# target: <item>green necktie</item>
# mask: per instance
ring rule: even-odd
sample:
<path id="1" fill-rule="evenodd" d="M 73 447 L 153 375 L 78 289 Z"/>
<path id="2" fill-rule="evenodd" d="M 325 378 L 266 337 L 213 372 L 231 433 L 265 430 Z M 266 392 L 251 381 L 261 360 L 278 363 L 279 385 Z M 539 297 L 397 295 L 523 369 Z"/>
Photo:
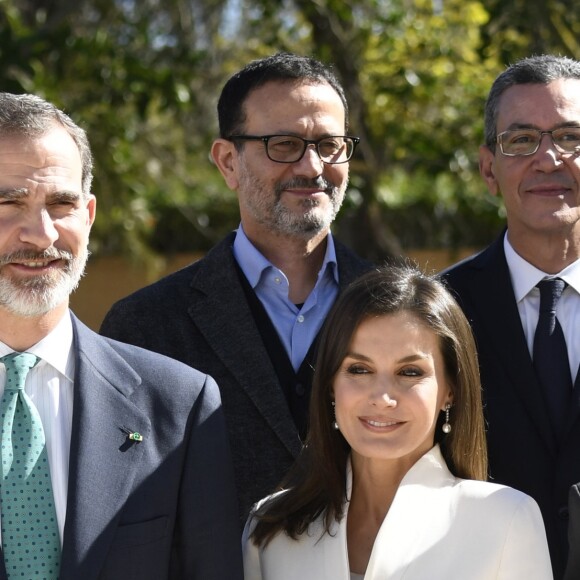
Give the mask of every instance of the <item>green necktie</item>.
<path id="1" fill-rule="evenodd" d="M 29 371 L 39 360 L 35 355 L 28 353 L 13 353 L 0 359 L 6 367 L 6 386 L 0 405 L 2 429 L 1 438 L 2 477 L 0 495 L 2 546 L 8 579 L 39 579 L 54 580 L 58 578 L 60 559 L 60 542 L 43 428 L 37 409 L 24 391 L 25 380 Z"/>

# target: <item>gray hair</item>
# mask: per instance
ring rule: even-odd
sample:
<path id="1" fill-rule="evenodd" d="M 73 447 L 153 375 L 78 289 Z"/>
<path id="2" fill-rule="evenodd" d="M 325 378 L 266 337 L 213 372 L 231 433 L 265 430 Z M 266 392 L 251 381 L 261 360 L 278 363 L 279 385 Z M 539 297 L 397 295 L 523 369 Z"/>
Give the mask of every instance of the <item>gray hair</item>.
<path id="1" fill-rule="evenodd" d="M 72 138 L 78 147 L 81 159 L 82 173 L 82 190 L 84 197 L 90 194 L 93 175 L 93 158 L 86 132 L 82 128 L 75 124 L 69 116 L 52 104 L 35 95 L 25 94 L 17 95 L 0 91 L 0 135 L 19 135 L 30 138 L 40 137 L 48 132 L 56 126 L 62 126 Z"/>
<path id="2" fill-rule="evenodd" d="M 490 150 L 495 152 L 497 133 L 497 121 L 499 113 L 499 102 L 501 97 L 506 90 L 515 85 L 528 84 L 548 84 L 559 79 L 580 79 L 580 62 L 567 57 L 548 55 L 538 55 L 522 59 L 511 65 L 497 77 L 492 86 L 485 105 L 485 143 Z"/>

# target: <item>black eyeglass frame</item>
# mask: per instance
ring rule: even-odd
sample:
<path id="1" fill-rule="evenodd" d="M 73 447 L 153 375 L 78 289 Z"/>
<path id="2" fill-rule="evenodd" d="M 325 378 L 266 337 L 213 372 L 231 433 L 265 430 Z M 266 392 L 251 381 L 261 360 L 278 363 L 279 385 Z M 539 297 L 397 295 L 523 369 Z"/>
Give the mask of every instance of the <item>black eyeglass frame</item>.
<path id="1" fill-rule="evenodd" d="M 541 131 L 537 129 L 513 129 L 504 131 L 496 136 L 496 143 L 499 145 L 502 155 L 510 157 L 529 156 L 535 154 L 539 149 L 543 135 L 550 135 L 553 144 L 557 151 L 563 154 L 569 154 L 580 153 L 580 148 L 578 147 L 572 150 L 568 150 L 561 147 L 554 138 L 554 133 L 565 132 L 571 129 L 580 129 L 580 127 L 575 126 L 573 127 L 562 127 L 549 131 Z M 539 135 L 539 139 L 535 145 L 535 149 L 526 153 L 506 153 L 503 148 L 503 136 L 510 133 L 518 132 L 520 131 L 525 131 Z"/>
<path id="2" fill-rule="evenodd" d="M 266 153 L 269 159 L 274 162 L 287 164 L 299 162 L 305 155 L 308 146 L 313 145 L 321 161 L 326 164 L 340 164 L 348 162 L 352 157 L 361 138 L 353 136 L 341 135 L 329 135 L 316 140 L 310 140 L 294 135 L 276 134 L 259 136 L 251 135 L 232 135 L 227 139 L 233 141 L 238 140 L 259 141 L 263 141 Z M 276 137 L 289 137 L 293 139 L 297 139 L 303 142 L 303 148 L 302 152 L 298 158 L 291 161 L 282 161 L 277 159 L 273 159 L 270 154 L 268 144 L 269 140 Z M 323 159 L 319 149 L 320 143 L 326 140 L 335 138 L 349 140 L 352 142 L 352 150 L 346 159 L 339 161 L 327 161 Z"/>

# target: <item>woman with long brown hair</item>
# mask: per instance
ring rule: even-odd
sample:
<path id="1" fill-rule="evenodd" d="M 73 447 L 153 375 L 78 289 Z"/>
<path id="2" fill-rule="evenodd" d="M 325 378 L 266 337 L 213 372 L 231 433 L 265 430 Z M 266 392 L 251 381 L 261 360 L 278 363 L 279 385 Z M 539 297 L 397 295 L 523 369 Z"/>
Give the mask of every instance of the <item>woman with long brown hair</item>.
<path id="1" fill-rule="evenodd" d="M 399 578 L 422 579 L 509 579 L 544 580 L 552 577 L 542 518 L 534 501 L 517 490 L 485 482 L 487 469 L 486 447 L 476 349 L 470 327 L 458 305 L 440 282 L 409 266 L 383 268 L 361 277 L 341 295 L 327 319 L 321 338 L 312 393 L 309 435 L 301 457 L 281 485 L 282 490 L 260 502 L 251 513 L 244 534 L 245 580 L 381 580 Z"/>

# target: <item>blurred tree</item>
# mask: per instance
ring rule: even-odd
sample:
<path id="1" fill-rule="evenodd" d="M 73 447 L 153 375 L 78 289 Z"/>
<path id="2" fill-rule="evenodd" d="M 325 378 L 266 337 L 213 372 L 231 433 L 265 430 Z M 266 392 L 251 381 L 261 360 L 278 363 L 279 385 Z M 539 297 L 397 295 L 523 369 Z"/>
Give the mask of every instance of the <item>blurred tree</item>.
<path id="1" fill-rule="evenodd" d="M 4 90 L 35 92 L 61 106 L 87 128 L 96 156 L 95 192 L 100 204 L 92 242 L 93 253 L 125 253 L 148 260 L 168 252 L 207 249 L 238 221 L 237 203 L 208 158 L 209 146 L 217 131 L 215 105 L 222 83 L 248 60 L 282 50 L 311 54 L 335 65 L 349 95 L 352 133 L 363 137 L 351 170 L 351 188 L 335 229 L 362 254 L 376 259 L 403 252 L 406 247 L 484 245 L 497 231 L 501 209 L 487 197 L 477 170 L 477 146 L 481 140 L 483 100 L 500 67 L 499 51 L 490 45 L 483 51 L 480 30 L 489 26 L 483 5 L 477 0 L 361 0 L 355 4 L 341 0 L 29 0 L 0 0 L 0 85 Z"/>
<path id="2" fill-rule="evenodd" d="M 402 252 L 405 247 L 483 245 L 493 238 L 501 226 L 501 203 L 488 196 L 478 174 L 477 149 L 482 137 L 483 105 L 486 94 L 500 67 L 499 61 L 490 50 L 485 60 L 480 53 L 480 28 L 488 18 L 480 2 L 447 2 L 362 0 L 354 6 L 341 0 L 296 1 L 292 2 L 266 0 L 245 17 L 241 34 L 247 33 L 247 42 L 260 36 L 259 30 L 274 31 L 280 48 L 310 52 L 328 62 L 333 62 L 344 82 L 351 108 L 351 130 L 362 137 L 358 157 L 353 164 L 349 197 L 335 227 L 361 254 L 377 259 Z M 261 36 L 272 43 L 272 39 L 265 31 Z M 280 29 L 289 33 L 282 37 Z"/>
<path id="3" fill-rule="evenodd" d="M 361 0 L 354 5 L 340 0 L 296 0 L 292 2 L 263 0 L 260 13 L 254 15 L 255 26 L 285 12 L 283 19 L 294 23 L 292 29 L 302 34 L 302 51 L 309 50 L 325 61 L 334 63 L 346 89 L 351 111 L 352 132 L 361 137 L 359 158 L 353 164 L 348 204 L 338 220 L 340 236 L 348 239 L 358 252 L 374 259 L 401 254 L 406 247 L 431 246 L 483 245 L 492 239 L 501 225 L 497 201 L 489 198 L 478 175 L 478 146 L 482 139 L 483 105 L 488 90 L 499 69 L 499 61 L 490 51 L 485 59 L 480 54 L 480 29 L 488 19 L 480 1 L 448 0 L 441 2 L 426 0 Z M 280 30 L 284 21 L 270 24 L 269 29 Z M 293 17 L 288 16 L 289 5 L 294 7 Z"/>
<path id="4" fill-rule="evenodd" d="M 224 188 L 216 171 L 208 161 L 209 144 L 215 132 L 214 103 L 222 78 L 221 62 L 215 61 L 208 49 L 217 32 L 216 13 L 223 8 L 220 2 L 211 2 L 201 11 L 195 3 L 176 1 L 81 0 L 74 2 L 62 2 L 14 0 L 0 3 L 0 82 L 3 90 L 37 93 L 62 107 L 87 129 L 94 150 L 96 166 L 94 188 L 100 206 L 91 242 L 93 252 L 102 254 L 124 252 L 148 262 L 162 251 L 204 249 L 235 223 L 235 196 Z M 158 239 L 157 231 L 165 232 L 166 240 Z"/>
<path id="5" fill-rule="evenodd" d="M 489 20 L 482 30 L 482 53 L 484 54 L 488 49 L 499 50 L 502 62 L 508 63 L 518 58 L 532 54 L 553 53 L 580 58 L 580 17 L 575 0 L 515 0 L 508 2 L 497 0 L 484 0 L 484 5 L 489 14 Z"/>

